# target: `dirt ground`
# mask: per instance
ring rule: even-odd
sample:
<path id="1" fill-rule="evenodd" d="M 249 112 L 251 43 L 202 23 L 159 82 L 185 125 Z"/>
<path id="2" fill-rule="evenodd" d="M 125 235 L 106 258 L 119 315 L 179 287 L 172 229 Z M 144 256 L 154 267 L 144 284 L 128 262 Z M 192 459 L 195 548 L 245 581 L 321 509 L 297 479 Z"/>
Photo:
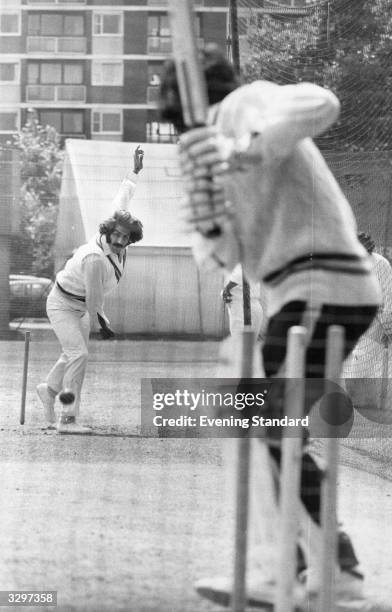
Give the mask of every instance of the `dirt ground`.
<path id="1" fill-rule="evenodd" d="M 1 401 L 0 424 L 0 481 L 1 489 L 0 518 L 0 590 L 58 590 L 58 611 L 211 612 L 222 609 L 199 598 L 193 589 L 193 583 L 201 577 L 228 574 L 232 566 L 233 498 L 227 495 L 228 485 L 223 459 L 223 442 L 219 440 L 143 438 L 139 436 L 140 412 L 140 379 L 144 377 L 172 377 L 213 376 L 216 370 L 218 346 L 212 342 L 138 341 L 92 342 L 90 363 L 86 378 L 81 421 L 94 427 L 95 435 L 86 437 L 64 436 L 43 429 L 43 417 L 34 391 L 57 356 L 58 346 L 51 334 L 36 332 L 31 341 L 25 426 L 19 424 L 23 353 L 23 342 L 0 341 L 0 381 Z M 392 560 L 390 550 L 392 539 L 392 489 L 391 446 L 383 440 L 382 453 L 371 453 L 373 440 L 343 446 L 339 488 L 340 516 L 353 539 L 366 574 L 369 597 L 388 605 L 392 598 Z"/>

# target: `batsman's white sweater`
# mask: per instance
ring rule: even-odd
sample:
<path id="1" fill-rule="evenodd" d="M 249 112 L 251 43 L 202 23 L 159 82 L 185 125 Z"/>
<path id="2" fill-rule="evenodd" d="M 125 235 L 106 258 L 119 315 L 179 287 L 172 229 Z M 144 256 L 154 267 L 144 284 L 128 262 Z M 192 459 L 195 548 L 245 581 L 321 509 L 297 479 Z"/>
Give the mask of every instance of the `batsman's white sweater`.
<path id="1" fill-rule="evenodd" d="M 380 302 L 379 286 L 372 271 L 367 252 L 357 239 L 357 229 L 352 209 L 312 138 L 324 131 L 338 118 L 339 102 L 332 92 L 312 84 L 305 83 L 283 86 L 264 81 L 259 81 L 238 88 L 228 95 L 219 105 L 210 109 L 210 123 L 215 123 L 223 135 L 234 140 L 239 151 L 255 154 L 253 162 L 241 161 L 241 153 L 231 173 L 225 176 L 225 191 L 233 209 L 234 218 L 231 228 L 223 238 L 217 240 L 214 254 L 230 270 L 240 260 L 249 278 L 263 281 L 268 287 L 268 315 L 275 314 L 287 301 L 303 299 L 315 308 L 322 303 L 354 305 L 376 304 Z M 211 253 L 211 239 L 201 239 L 205 253 Z"/>

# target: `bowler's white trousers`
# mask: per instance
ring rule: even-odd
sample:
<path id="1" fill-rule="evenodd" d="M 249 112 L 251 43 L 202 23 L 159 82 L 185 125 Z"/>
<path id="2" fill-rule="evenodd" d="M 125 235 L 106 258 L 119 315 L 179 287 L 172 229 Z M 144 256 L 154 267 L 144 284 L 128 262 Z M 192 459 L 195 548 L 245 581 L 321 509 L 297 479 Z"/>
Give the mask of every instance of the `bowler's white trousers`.
<path id="1" fill-rule="evenodd" d="M 75 402 L 67 408 L 67 414 L 76 416 L 79 414 L 80 396 L 88 359 L 88 344 L 90 329 L 90 318 L 85 303 L 65 296 L 55 285 L 47 298 L 47 314 L 54 331 L 61 345 L 62 352 L 58 360 L 47 376 L 46 382 L 51 389 L 58 393 L 63 389 L 71 389 L 75 395 Z"/>

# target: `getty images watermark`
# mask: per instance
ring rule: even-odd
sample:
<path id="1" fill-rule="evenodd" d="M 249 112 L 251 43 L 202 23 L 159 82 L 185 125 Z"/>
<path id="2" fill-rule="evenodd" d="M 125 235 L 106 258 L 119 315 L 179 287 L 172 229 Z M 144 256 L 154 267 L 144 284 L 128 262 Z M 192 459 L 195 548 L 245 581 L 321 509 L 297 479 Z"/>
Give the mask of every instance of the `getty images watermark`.
<path id="1" fill-rule="evenodd" d="M 355 407 L 344 387 L 322 379 L 295 380 L 275 379 L 142 379 L 141 423 L 142 435 L 168 437 L 240 437 L 244 435 L 253 437 L 272 436 L 302 436 L 307 429 L 315 437 L 384 437 L 392 433 L 392 411 L 382 410 L 369 406 Z M 296 395 L 296 390 L 301 385 L 303 389 L 304 401 L 302 418 L 293 419 L 290 414 L 290 405 Z M 370 382 L 356 379 L 356 385 L 362 383 L 368 392 Z"/>
<path id="2" fill-rule="evenodd" d="M 309 416 L 293 419 L 286 415 L 281 417 L 266 417 L 259 413 L 265 408 L 267 390 L 254 392 L 250 391 L 245 392 L 219 391 L 207 391 L 203 388 L 198 392 L 193 392 L 188 389 L 177 389 L 173 392 L 153 393 L 153 411 L 164 411 L 165 414 L 155 414 L 152 418 L 154 427 L 176 427 L 225 428 L 229 430 L 235 428 L 249 429 L 251 427 L 296 427 L 309 425 Z M 170 415 L 171 411 L 166 409 L 174 407 L 181 412 L 187 412 L 175 417 Z M 230 414 L 233 409 L 239 413 L 245 411 L 249 416 Z"/>

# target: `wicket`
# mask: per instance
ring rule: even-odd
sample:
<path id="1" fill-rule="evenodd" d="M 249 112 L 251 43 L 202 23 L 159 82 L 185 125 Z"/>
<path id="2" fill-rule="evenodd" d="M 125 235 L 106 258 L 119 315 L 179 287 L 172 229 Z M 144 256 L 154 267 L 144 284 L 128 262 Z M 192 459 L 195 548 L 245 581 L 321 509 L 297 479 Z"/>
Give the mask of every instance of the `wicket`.
<path id="1" fill-rule="evenodd" d="M 302 450 L 302 434 L 300 425 L 286 430 L 282 440 L 282 453 L 280 483 L 280 528 L 278 546 L 278 568 L 277 577 L 276 612 L 290 612 L 294 611 L 293 590 L 296 573 L 296 557 L 298 529 L 298 513 Z M 305 386 L 304 382 L 305 366 L 305 343 L 307 331 L 304 327 L 294 326 L 289 331 L 288 338 L 285 398 L 285 413 L 290 418 L 298 419 L 303 416 Z"/>
<path id="2" fill-rule="evenodd" d="M 319 564 L 320 582 L 324 587 L 320 593 L 318 605 L 318 612 L 324 612 L 334 609 L 335 577 L 337 536 L 337 519 L 336 515 L 337 493 L 337 478 L 339 445 L 333 431 L 333 413 L 340 408 L 336 404 L 339 394 L 334 394 L 334 406 L 328 400 L 328 389 L 326 389 L 327 408 L 328 414 L 325 425 L 327 429 L 326 434 L 326 469 L 322 485 L 321 512 L 322 540 L 321 558 Z M 344 348 L 344 331 L 342 327 L 336 326 L 331 326 L 328 331 L 325 377 L 327 382 L 339 383 L 341 374 Z"/>
<path id="3" fill-rule="evenodd" d="M 293 612 L 296 608 L 294 589 L 297 565 L 298 521 L 302 456 L 302 438 L 301 427 L 294 427 L 282 438 L 282 453 L 280 483 L 280 529 L 278 539 L 277 591 L 274 612 Z M 334 436 L 333 419 L 338 394 L 334 394 L 334 406 L 330 405 L 327 410 L 331 416 L 328 420 L 326 434 L 327 445 L 326 456 L 327 467 L 322 486 L 321 513 L 322 543 L 319 562 L 319 583 L 322 587 L 317 603 L 317 612 L 332 612 L 334 607 L 337 529 L 336 508 L 337 494 L 338 441 Z M 248 513 L 249 440 L 242 438 L 239 442 L 237 478 L 237 515 L 235 545 L 235 566 L 232 605 L 232 612 L 244 612 L 246 608 L 246 545 Z M 297 419 L 302 417 L 304 409 L 305 391 L 305 363 L 307 330 L 303 327 L 295 326 L 289 330 L 288 338 L 286 367 L 285 409 L 284 414 L 291 418 Z M 325 388 L 328 400 L 329 383 L 339 383 L 342 368 L 344 345 L 344 329 L 339 326 L 331 326 L 328 330 L 325 372 Z M 246 336 L 244 333 L 243 354 L 243 372 L 251 375 L 250 348 L 246 358 Z"/>
<path id="4" fill-rule="evenodd" d="M 25 331 L 24 352 L 23 372 L 22 383 L 21 403 L 20 410 L 20 423 L 22 426 L 25 422 L 25 409 L 26 401 L 27 381 L 28 367 L 29 355 L 30 335 L 30 331 Z"/>

